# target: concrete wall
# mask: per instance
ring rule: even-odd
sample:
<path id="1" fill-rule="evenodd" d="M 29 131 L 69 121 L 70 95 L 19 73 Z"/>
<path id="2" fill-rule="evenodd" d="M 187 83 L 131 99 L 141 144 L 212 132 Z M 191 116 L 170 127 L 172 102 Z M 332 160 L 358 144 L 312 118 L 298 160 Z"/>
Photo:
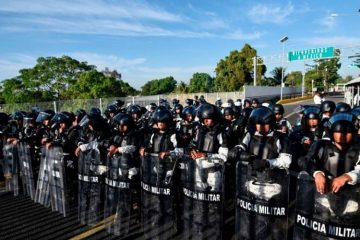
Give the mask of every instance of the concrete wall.
<path id="1" fill-rule="evenodd" d="M 273 97 L 280 96 L 280 86 L 276 87 L 262 86 L 246 86 L 248 85 L 244 86 L 244 94 L 245 98 L 260 97 L 267 97 L 271 96 Z M 283 97 L 287 95 L 294 95 L 301 94 L 301 88 L 295 87 L 284 87 L 283 90 Z"/>

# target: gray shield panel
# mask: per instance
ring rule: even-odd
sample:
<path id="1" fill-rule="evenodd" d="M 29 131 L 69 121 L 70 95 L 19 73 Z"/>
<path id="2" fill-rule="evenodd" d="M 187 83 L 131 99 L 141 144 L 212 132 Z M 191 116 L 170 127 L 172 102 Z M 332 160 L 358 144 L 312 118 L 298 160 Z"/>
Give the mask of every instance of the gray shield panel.
<path id="1" fill-rule="evenodd" d="M 49 149 L 47 149 L 47 156 L 50 168 L 50 187 L 51 191 L 50 191 L 52 211 L 57 211 L 61 213 L 66 217 L 68 210 L 68 200 L 66 184 L 66 178 L 65 165 L 63 155 L 63 151 L 61 147 L 52 147 Z"/>
<path id="2" fill-rule="evenodd" d="M 294 234 L 294 239 L 360 239 L 360 188 L 359 184 L 354 186 L 348 185 L 343 186 L 338 193 L 319 194 L 316 190 L 314 179 L 305 172 L 301 172 L 298 179 L 296 203 L 296 212 Z"/>
<path id="3" fill-rule="evenodd" d="M 18 151 L 20 170 L 21 168 L 21 175 L 25 194 L 29 195 L 32 200 L 34 199 L 35 195 L 34 177 L 33 173 L 31 157 L 30 151 L 30 147 L 27 143 L 21 142 L 20 141 L 17 145 Z"/>
<path id="4" fill-rule="evenodd" d="M 18 157 L 17 146 L 12 144 L 8 144 L 4 146 L 3 150 L 4 160 L 3 164 L 5 180 L 5 185 L 6 191 L 14 192 L 14 196 L 18 196 L 19 192 L 19 174 Z"/>
<path id="5" fill-rule="evenodd" d="M 174 205 L 174 186 L 173 175 L 176 165 L 176 161 L 170 157 L 160 160 L 157 154 L 150 154 L 141 158 L 141 216 L 144 235 L 146 239 L 169 239 L 175 234 L 176 228 Z"/>
<path id="6" fill-rule="evenodd" d="M 48 151 L 47 152 L 43 146 L 40 151 L 41 152 L 40 159 L 41 159 L 39 172 L 35 197 L 34 201 L 43 205 L 46 207 L 50 207 L 50 166 L 49 162 Z"/>
<path id="7" fill-rule="evenodd" d="M 194 160 L 185 156 L 181 165 L 181 183 L 182 187 L 181 192 L 183 201 L 182 212 L 182 232 L 185 239 L 222 239 L 223 231 L 224 187 L 224 165 L 215 159 L 211 160 L 203 159 Z"/>
<path id="8" fill-rule="evenodd" d="M 287 170 L 281 169 L 266 169 L 260 172 L 253 170 L 250 165 L 244 162 L 238 162 L 236 170 L 236 239 L 287 239 L 288 227 L 288 222 L 289 182 L 290 178 Z"/>

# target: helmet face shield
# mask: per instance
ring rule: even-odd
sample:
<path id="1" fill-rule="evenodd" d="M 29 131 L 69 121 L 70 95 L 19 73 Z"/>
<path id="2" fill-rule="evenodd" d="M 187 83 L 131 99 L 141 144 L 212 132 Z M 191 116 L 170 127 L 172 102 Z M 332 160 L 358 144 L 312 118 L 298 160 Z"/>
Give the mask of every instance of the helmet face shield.
<path id="1" fill-rule="evenodd" d="M 35 121 L 38 123 L 41 123 L 45 120 L 50 120 L 51 116 L 51 114 L 44 112 L 40 112 L 37 117 Z"/>
<path id="2" fill-rule="evenodd" d="M 330 132 L 332 133 L 336 132 L 343 133 L 355 133 L 356 131 L 356 118 L 353 114 L 347 113 L 336 113 L 338 114 L 334 114 L 329 120 Z"/>
<path id="3" fill-rule="evenodd" d="M 89 119 L 88 115 L 85 115 L 81 120 L 79 123 L 80 128 L 81 127 L 84 127 L 88 125 L 89 121 Z"/>
<path id="4" fill-rule="evenodd" d="M 249 119 L 250 124 L 254 127 L 257 124 L 263 125 L 268 124 L 270 125 L 271 129 L 275 126 L 275 116 L 273 111 L 269 108 L 262 106 L 255 108 L 251 113 Z"/>

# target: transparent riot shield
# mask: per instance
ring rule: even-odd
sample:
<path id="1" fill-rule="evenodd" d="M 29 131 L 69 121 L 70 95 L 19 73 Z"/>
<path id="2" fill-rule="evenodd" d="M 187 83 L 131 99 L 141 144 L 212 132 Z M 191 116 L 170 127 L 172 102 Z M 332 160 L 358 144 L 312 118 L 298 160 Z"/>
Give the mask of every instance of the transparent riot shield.
<path id="1" fill-rule="evenodd" d="M 294 233 L 294 239 L 360 239 L 360 185 L 358 184 L 354 186 L 348 185 L 343 186 L 338 193 L 319 194 L 316 190 L 314 179 L 305 172 L 301 172 L 298 179 L 296 203 L 296 215 Z"/>
<path id="2" fill-rule="evenodd" d="M 176 232 L 176 228 L 174 204 L 174 187 L 173 174 L 175 170 L 176 162 L 173 158 L 169 157 L 160 160 L 158 154 L 149 154 L 141 158 L 141 216 L 143 232 L 146 239 L 171 239 Z"/>
<path id="3" fill-rule="evenodd" d="M 42 147 L 40 151 L 40 166 L 37 184 L 36 190 L 35 197 L 34 201 L 43 205 L 46 207 L 50 207 L 50 175 L 49 177 L 50 171 L 50 167 L 49 162 L 48 151 L 45 150 L 45 147 Z"/>
<path id="4" fill-rule="evenodd" d="M 29 195 L 32 200 L 34 200 L 35 194 L 34 178 L 31 159 L 30 148 L 28 144 L 23 142 L 19 142 L 17 145 L 18 151 L 20 170 L 21 168 L 21 174 L 23 185 L 24 190 L 24 194 L 25 194 Z"/>
<path id="5" fill-rule="evenodd" d="M 65 166 L 62 147 L 55 146 L 47 150 L 47 156 L 50 168 L 50 187 L 51 191 L 50 191 L 52 211 L 57 211 L 61 213 L 66 217 L 69 209 L 68 202 L 67 190 L 66 185 L 66 177 Z"/>
<path id="6" fill-rule="evenodd" d="M 287 170 L 281 169 L 266 169 L 260 172 L 254 171 L 248 163 L 244 162 L 238 162 L 236 169 L 236 235 L 236 239 L 287 239 L 288 227 L 288 216 L 289 184 L 290 178 Z"/>
<path id="7" fill-rule="evenodd" d="M 181 167 L 181 184 L 182 188 L 181 192 L 182 196 L 182 232 L 184 239 L 222 239 L 223 233 L 223 227 L 224 223 L 223 219 L 224 201 L 224 181 L 225 177 L 224 170 L 224 164 L 216 159 L 209 160 L 205 159 L 200 159 L 194 160 L 188 157 L 184 157 L 180 167 Z"/>
<path id="8" fill-rule="evenodd" d="M 6 191 L 13 192 L 14 196 L 18 196 L 19 192 L 19 176 L 18 157 L 17 146 L 12 144 L 8 144 L 4 146 L 3 150 L 4 160 L 3 164 L 5 181 L 5 185 Z"/>
<path id="9" fill-rule="evenodd" d="M 98 167 L 101 163 L 100 153 L 99 149 L 93 149 L 81 152 L 78 160 L 78 179 L 79 183 L 78 198 L 78 215 L 79 221 L 83 224 L 94 225 L 98 222 L 103 218 L 103 214 L 101 212 L 102 208 L 101 195 L 102 194 L 101 187 L 101 177 L 98 171 Z"/>
<path id="10" fill-rule="evenodd" d="M 132 206 L 131 191 L 129 175 L 130 164 L 131 158 L 126 154 L 116 154 L 111 157 L 107 157 L 107 174 L 105 180 L 106 191 L 105 192 L 105 207 L 104 211 L 105 223 L 108 232 L 118 236 L 126 236 L 129 232 L 131 220 L 130 218 Z"/>

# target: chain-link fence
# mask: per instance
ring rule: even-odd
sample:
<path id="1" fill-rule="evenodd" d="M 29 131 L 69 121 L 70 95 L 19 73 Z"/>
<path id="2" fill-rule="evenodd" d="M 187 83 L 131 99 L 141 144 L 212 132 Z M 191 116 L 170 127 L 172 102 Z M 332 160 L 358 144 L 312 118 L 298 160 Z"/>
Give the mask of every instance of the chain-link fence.
<path id="1" fill-rule="evenodd" d="M 125 105 L 130 104 L 137 104 L 141 106 L 145 106 L 151 103 L 159 104 L 160 99 L 166 99 L 170 104 L 174 98 L 179 99 L 181 104 L 185 104 L 185 100 L 189 98 L 194 100 L 195 96 L 203 96 L 210 103 L 214 103 L 219 98 L 224 102 L 230 99 L 234 100 L 248 98 L 257 97 L 260 99 L 266 99 L 278 97 L 280 93 L 280 88 L 276 90 L 276 87 L 261 87 L 245 86 L 244 91 L 230 92 L 198 93 L 178 94 L 173 93 L 166 95 L 140 96 L 126 97 L 117 97 L 93 99 L 78 99 L 59 101 L 29 103 L 7 104 L 0 105 L 0 111 L 8 113 L 16 111 L 31 111 L 34 107 L 41 111 L 47 109 L 51 109 L 56 112 L 63 111 L 73 112 L 80 108 L 87 111 L 92 107 L 96 107 L 103 111 L 108 105 L 119 99 L 125 102 Z M 283 98 L 290 98 L 301 94 L 301 89 L 291 88 L 284 88 L 284 93 Z"/>
<path id="2" fill-rule="evenodd" d="M 137 104 L 141 106 L 145 106 L 151 103 L 155 103 L 158 104 L 160 99 L 165 99 L 171 103 L 172 99 L 176 98 L 180 100 L 180 103 L 184 104 L 186 99 L 189 98 L 193 99 L 196 96 L 200 97 L 202 94 L 208 102 L 213 103 L 215 102 L 217 98 L 221 98 L 224 101 L 231 99 L 235 100 L 239 98 L 244 98 L 242 92 L 220 92 L 218 93 L 203 93 L 181 94 L 158 95 L 148 96 L 118 97 L 109 98 L 89 99 L 78 99 L 58 101 L 47 102 L 25 103 L 3 104 L 0 105 L 0 111 L 4 112 L 9 113 L 16 111 L 24 111 L 28 112 L 35 108 L 41 111 L 43 110 L 50 109 L 54 110 L 55 112 L 64 111 L 73 112 L 80 108 L 88 111 L 92 107 L 97 107 L 103 110 L 110 104 L 119 99 L 125 102 L 125 105 L 130 104 Z"/>

